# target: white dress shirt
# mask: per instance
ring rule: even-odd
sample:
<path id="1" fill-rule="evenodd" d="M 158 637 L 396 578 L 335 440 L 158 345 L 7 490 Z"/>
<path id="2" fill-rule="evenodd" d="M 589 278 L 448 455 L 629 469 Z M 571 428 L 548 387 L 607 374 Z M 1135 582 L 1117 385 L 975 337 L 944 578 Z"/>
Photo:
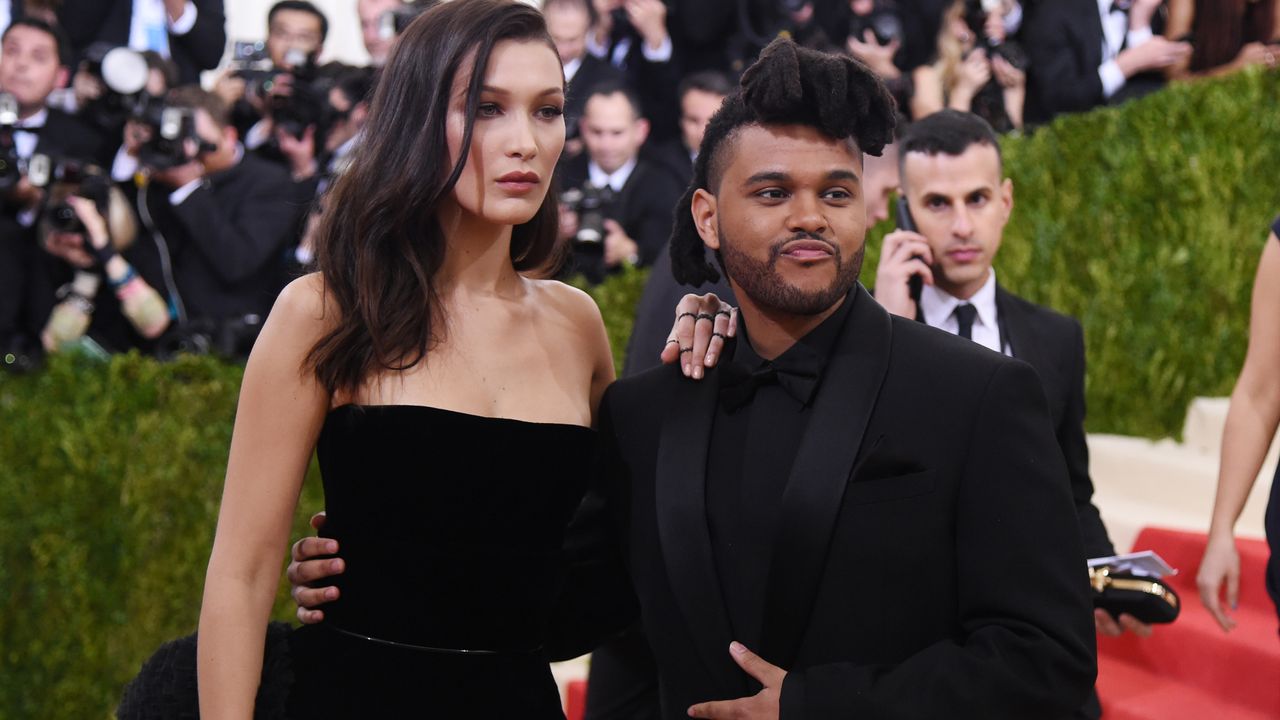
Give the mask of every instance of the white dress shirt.
<path id="1" fill-rule="evenodd" d="M 46 124 L 50 112 L 43 108 L 36 113 L 25 119 L 20 119 L 14 127 L 13 138 L 14 146 L 18 157 L 24 160 L 29 160 L 35 153 L 38 142 L 38 135 L 31 132 L 25 132 L 22 128 L 42 129 Z M 37 210 L 22 210 L 17 215 L 17 220 L 24 228 L 33 226 L 37 217 Z"/>
<path id="2" fill-rule="evenodd" d="M 1102 53 L 1103 62 L 1098 71 L 1102 84 L 1104 96 L 1109 99 L 1124 86 L 1127 80 L 1115 59 L 1125 46 L 1130 49 L 1138 47 L 1151 39 L 1153 34 L 1149 26 L 1138 30 L 1129 30 L 1129 14 L 1117 10 L 1113 12 L 1113 0 L 1097 0 L 1104 34 Z"/>
<path id="3" fill-rule="evenodd" d="M 609 187 L 616 193 L 620 193 L 637 165 L 637 159 L 633 158 L 612 174 L 604 172 L 593 160 L 588 162 L 589 181 L 597 188 Z"/>
<path id="4" fill-rule="evenodd" d="M 187 0 L 182 14 L 176 21 L 170 21 L 163 0 L 132 0 L 132 9 L 129 39 L 129 48 L 140 51 L 152 50 L 167 58 L 171 57 L 169 42 L 169 34 L 181 36 L 191 31 L 199 14 L 192 0 Z"/>
<path id="5" fill-rule="evenodd" d="M 584 60 L 580 57 L 577 57 L 564 64 L 564 71 L 566 82 L 571 82 L 582 65 Z"/>
<path id="6" fill-rule="evenodd" d="M 10 0 L 0 0 L 0 33 L 7 29 L 12 19 L 10 14 L 11 10 Z"/>
<path id="7" fill-rule="evenodd" d="M 963 303 L 972 304 L 977 312 L 971 332 L 971 339 L 989 349 L 1013 356 L 1006 340 L 1001 336 L 996 299 L 996 277 L 992 268 L 985 285 L 967 301 L 960 300 L 934 286 L 926 285 L 922 288 L 920 305 L 926 324 L 953 334 L 959 334 L 958 321 L 954 313 L 956 308 Z"/>

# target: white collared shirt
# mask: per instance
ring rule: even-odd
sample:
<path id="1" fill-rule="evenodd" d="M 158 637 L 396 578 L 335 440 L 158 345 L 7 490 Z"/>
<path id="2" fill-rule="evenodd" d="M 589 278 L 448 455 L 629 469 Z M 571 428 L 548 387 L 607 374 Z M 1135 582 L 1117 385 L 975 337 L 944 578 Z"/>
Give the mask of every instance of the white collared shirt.
<path id="1" fill-rule="evenodd" d="M 626 58 L 630 50 L 632 39 L 628 37 L 622 37 L 614 47 L 611 57 L 607 47 L 598 42 L 594 33 L 588 33 L 586 44 L 587 50 L 593 55 L 608 62 L 618 68 L 625 69 Z M 668 62 L 673 54 L 673 44 L 669 34 L 657 49 L 651 49 L 641 39 L 641 49 L 642 55 L 646 61 L 654 63 Z"/>
<path id="2" fill-rule="evenodd" d="M 167 58 L 171 57 L 169 42 L 169 34 L 181 36 L 191 31 L 198 16 L 198 11 L 192 0 L 187 0 L 182 14 L 176 21 L 170 21 L 163 0 L 132 0 L 132 10 L 128 43 L 130 48 L 140 51 L 153 50 Z"/>
<path id="3" fill-rule="evenodd" d="M 620 193 L 637 165 L 637 159 L 633 158 L 620 168 L 611 174 L 605 172 L 593 161 L 588 162 L 589 181 L 597 188 L 609 187 L 616 193 Z"/>
<path id="4" fill-rule="evenodd" d="M 12 20 L 10 13 L 11 13 L 11 4 L 9 0 L 0 0 L 0 33 L 7 29 Z"/>
<path id="5" fill-rule="evenodd" d="M 578 57 L 564 64 L 564 71 L 566 82 L 571 82 L 583 64 L 583 57 Z"/>
<path id="6" fill-rule="evenodd" d="M 971 332 L 972 340 L 994 351 L 1012 356 L 1011 350 L 1001 337 L 996 299 L 996 277 L 993 268 L 982 288 L 967 301 L 963 301 L 931 285 L 923 286 L 921 294 L 921 308 L 926 324 L 953 334 L 959 334 L 958 321 L 954 314 L 957 307 L 963 303 L 972 304 L 977 312 Z"/>
<path id="7" fill-rule="evenodd" d="M 18 157 L 22 159 L 29 159 L 34 154 L 38 141 L 38 135 L 30 132 L 24 132 L 23 128 L 43 129 L 46 124 L 49 114 L 48 109 L 43 108 L 36 113 L 25 119 L 20 119 L 14 128 L 13 139 Z"/>
<path id="8" fill-rule="evenodd" d="M 1102 63 L 1098 70 L 1105 98 L 1110 98 L 1124 86 L 1127 80 L 1115 60 L 1124 47 L 1135 48 L 1150 40 L 1154 36 L 1149 26 L 1138 30 L 1129 30 L 1129 15 L 1122 12 L 1112 12 L 1113 0 L 1097 0 L 1103 32 Z"/>

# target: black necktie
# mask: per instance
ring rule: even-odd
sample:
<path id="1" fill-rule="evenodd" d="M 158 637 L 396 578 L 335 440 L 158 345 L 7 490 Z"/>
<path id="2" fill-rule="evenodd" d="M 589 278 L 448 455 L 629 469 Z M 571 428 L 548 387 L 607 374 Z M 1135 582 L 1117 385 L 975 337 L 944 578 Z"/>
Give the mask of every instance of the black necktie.
<path id="1" fill-rule="evenodd" d="M 777 383 L 790 395 L 802 404 L 808 404 L 818 380 L 817 373 L 807 368 L 790 369 L 766 362 L 753 371 L 742 363 L 732 363 L 725 368 L 720 387 L 720 399 L 726 410 L 733 412 L 751 402 L 759 388 L 766 385 Z"/>
<path id="2" fill-rule="evenodd" d="M 976 307 L 971 304 L 961 304 L 956 307 L 954 314 L 958 323 L 958 330 L 957 334 L 961 337 L 972 340 L 972 329 L 977 313 Z"/>

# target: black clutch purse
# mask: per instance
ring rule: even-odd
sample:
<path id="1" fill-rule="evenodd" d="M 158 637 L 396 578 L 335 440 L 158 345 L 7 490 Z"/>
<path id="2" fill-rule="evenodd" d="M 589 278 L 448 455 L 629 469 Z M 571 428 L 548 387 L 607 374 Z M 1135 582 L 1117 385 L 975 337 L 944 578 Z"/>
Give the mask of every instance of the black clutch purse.
<path id="1" fill-rule="evenodd" d="M 1108 565 L 1089 569 L 1094 607 L 1104 609 L 1117 618 L 1123 613 L 1127 613 L 1144 623 L 1152 624 L 1171 623 L 1178 617 L 1180 610 L 1180 600 L 1173 588 L 1162 579 L 1135 575 L 1127 572 L 1114 572 Z"/>

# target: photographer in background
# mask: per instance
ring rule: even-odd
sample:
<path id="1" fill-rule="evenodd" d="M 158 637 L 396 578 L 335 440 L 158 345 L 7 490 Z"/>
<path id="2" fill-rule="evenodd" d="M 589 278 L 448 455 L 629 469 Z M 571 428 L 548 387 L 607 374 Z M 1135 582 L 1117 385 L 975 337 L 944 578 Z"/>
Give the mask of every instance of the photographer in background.
<path id="1" fill-rule="evenodd" d="M 100 134 L 74 117 L 46 106 L 49 95 L 68 82 L 67 57 L 70 49 L 60 30 L 41 20 L 28 17 L 12 21 L 0 38 L 0 104 L 6 107 L 0 115 L 0 355 L 35 357 L 38 353 L 35 342 L 45 318 L 35 316 L 29 304 L 29 270 L 34 260 L 34 225 L 45 200 L 44 192 L 29 181 L 24 165 L 36 154 L 54 157 L 70 156 L 97 160 L 108 152 Z"/>
<path id="2" fill-rule="evenodd" d="M 665 245 L 670 235 L 673 210 L 682 190 L 676 178 L 662 166 L 639 157 L 649 133 L 649 123 L 641 114 L 638 98 L 626 85 L 608 83 L 595 86 L 589 93 L 582 118 L 582 136 L 587 148 L 586 154 L 561 165 L 561 237 L 573 243 L 572 263 L 567 272 L 582 272 L 592 284 L 601 282 L 607 274 L 626 264 L 645 266 L 651 264 Z"/>
<path id="3" fill-rule="evenodd" d="M 628 83 L 636 92 L 642 113 L 649 121 L 652 135 L 659 140 L 673 139 L 678 136 L 677 99 L 675 93 L 681 74 L 675 55 L 673 40 L 667 28 L 668 5 L 662 0 L 591 0 L 594 10 L 593 25 L 586 41 L 587 51 L 622 71 Z"/>
<path id="4" fill-rule="evenodd" d="M 616 83 L 626 80 L 623 71 L 587 51 L 587 37 L 594 23 L 594 9 L 590 0 L 545 0 L 542 9 L 549 33 L 555 45 L 563 66 L 567 83 L 564 110 L 566 142 L 560 163 L 564 163 L 580 155 L 584 148 L 580 133 L 580 123 L 588 92 L 596 85 L 603 83 Z"/>
<path id="5" fill-rule="evenodd" d="M 1001 133 L 1022 127 L 1026 90 L 1026 57 L 1020 46 L 1006 37 L 1006 17 L 1014 7 L 1004 2 L 995 3 L 989 12 L 981 0 L 955 0 L 947 10 L 937 42 L 937 62 L 917 68 L 912 72 L 914 91 L 910 105 L 912 117 L 919 119 L 945 108 L 976 113 Z"/>
<path id="6" fill-rule="evenodd" d="M 40 337 L 46 352 L 57 352 L 70 344 L 92 343 L 97 348 L 111 353 L 137 349 L 150 352 L 153 341 L 167 330 L 171 319 L 165 302 L 155 288 L 160 279 L 148 277 L 159 271 L 155 248 L 136 244 L 137 223 L 126 198 L 104 175 L 88 175 L 75 186 L 54 189 L 56 202 L 40 222 L 41 247 L 46 251 L 39 265 L 43 280 L 58 290 L 42 295 L 41 315 L 48 318 Z"/>
<path id="7" fill-rule="evenodd" d="M 232 67 L 216 82 L 214 90 L 232 109 L 235 127 L 241 133 L 246 149 L 260 152 L 272 160 L 284 161 L 277 146 L 277 116 L 298 101 L 306 102 L 312 99 L 307 93 L 315 72 L 317 59 L 322 52 L 329 26 L 326 16 L 313 4 L 304 0 L 280 0 L 269 9 L 267 38 L 260 51 L 262 56 L 236 57 Z M 246 69 L 263 63 L 269 66 L 266 70 Z M 237 43 L 237 54 L 247 52 L 242 43 Z"/>
<path id="8" fill-rule="evenodd" d="M 299 220 L 294 186 L 284 170 L 245 151 L 230 120 L 226 105 L 216 96 L 191 85 L 173 90 L 167 99 L 170 110 L 184 113 L 184 135 L 172 150 L 177 156 L 165 158 L 143 146 L 140 156 L 151 181 L 143 190 L 144 223 L 171 262 L 173 301 L 179 322 L 179 347 L 194 351 L 215 351 L 232 357 L 246 356 L 261 324 L 284 282 L 283 257 Z M 155 130 L 148 128 L 147 144 L 156 143 Z"/>
<path id="9" fill-rule="evenodd" d="M 137 51 L 153 51 L 175 63 L 179 73 L 178 83 L 199 83 L 200 72 L 218 67 L 226 42 L 224 0 L 63 0 L 58 13 L 59 21 L 70 38 L 77 60 L 89 46 L 97 42 L 132 48 Z"/>
<path id="10" fill-rule="evenodd" d="M 384 65 L 395 40 L 411 20 L 438 2 L 438 0 L 357 0 L 356 7 L 361 27 L 362 37 L 372 67 L 379 68 Z"/>
<path id="11" fill-rule="evenodd" d="M 680 108 L 680 140 L 654 144 L 654 158 L 668 168 L 677 179 L 681 187 L 687 186 L 692 178 L 693 169 L 707 123 L 732 89 L 732 83 L 724 74 L 714 71 L 704 71 L 688 75 L 682 80 L 678 89 Z"/>

